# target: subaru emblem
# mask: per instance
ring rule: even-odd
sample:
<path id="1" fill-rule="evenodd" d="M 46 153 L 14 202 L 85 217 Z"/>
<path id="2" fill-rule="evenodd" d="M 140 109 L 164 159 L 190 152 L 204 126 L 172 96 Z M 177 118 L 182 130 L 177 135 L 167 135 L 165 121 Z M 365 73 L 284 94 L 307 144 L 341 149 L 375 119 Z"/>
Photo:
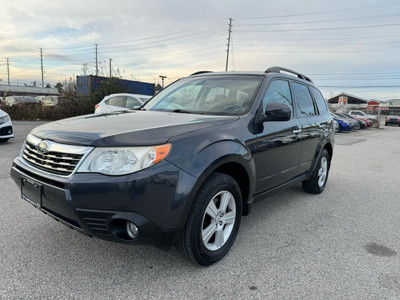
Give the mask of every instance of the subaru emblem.
<path id="1" fill-rule="evenodd" d="M 47 153 L 48 151 L 49 146 L 47 142 L 45 141 L 41 141 L 38 145 L 38 150 L 42 153 Z"/>

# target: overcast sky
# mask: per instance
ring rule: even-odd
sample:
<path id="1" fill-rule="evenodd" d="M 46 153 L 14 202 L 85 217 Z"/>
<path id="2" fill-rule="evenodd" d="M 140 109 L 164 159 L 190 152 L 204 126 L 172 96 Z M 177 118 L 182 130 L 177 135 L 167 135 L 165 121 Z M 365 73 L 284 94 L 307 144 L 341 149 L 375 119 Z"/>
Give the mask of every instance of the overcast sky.
<path id="1" fill-rule="evenodd" d="M 229 18 L 232 18 L 231 50 L 229 57 L 229 70 L 253 70 L 262 71 L 271 66 L 278 65 L 293 69 L 311 77 L 320 88 L 326 98 L 344 92 L 368 99 L 386 100 L 400 97 L 400 10 L 400 1 L 297 0 L 265 1 L 165 0 L 145 1 L 141 0 L 85 1 L 70 0 L 66 1 L 18 1 L 0 0 L 0 72 L 1 84 L 8 84 L 6 57 L 9 58 L 10 84 L 30 84 L 34 81 L 41 85 L 40 48 L 43 48 L 44 82 L 53 85 L 80 74 L 95 74 L 95 44 L 98 45 L 99 75 L 109 76 L 109 59 L 111 58 L 112 74 L 127 79 L 159 83 L 159 75 L 165 75 L 167 84 L 179 78 L 200 70 L 225 71 Z"/>

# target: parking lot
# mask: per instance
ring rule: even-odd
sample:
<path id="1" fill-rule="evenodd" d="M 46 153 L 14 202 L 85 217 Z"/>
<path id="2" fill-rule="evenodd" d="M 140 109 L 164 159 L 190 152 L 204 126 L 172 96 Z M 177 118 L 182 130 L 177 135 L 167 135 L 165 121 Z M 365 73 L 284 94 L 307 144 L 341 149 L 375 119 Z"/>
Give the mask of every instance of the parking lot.
<path id="1" fill-rule="evenodd" d="M 181 258 L 174 248 L 166 252 L 147 246 L 135 246 L 113 243 L 86 237 L 49 218 L 21 199 L 19 190 L 9 176 L 12 161 L 19 151 L 24 139 L 30 130 L 43 122 L 14 122 L 16 137 L 5 144 L 0 144 L 0 241 L 0 299 L 30 298 L 135 299 L 284 299 L 300 298 L 321 299 L 333 298 L 366 299 L 391 299 L 400 297 L 400 127 L 388 127 L 374 128 L 335 135 L 336 142 L 328 184 L 323 194 L 309 195 L 298 185 L 254 205 L 253 210 L 249 216 L 243 218 L 240 230 L 233 248 L 223 260 L 209 267 L 197 266 Z"/>

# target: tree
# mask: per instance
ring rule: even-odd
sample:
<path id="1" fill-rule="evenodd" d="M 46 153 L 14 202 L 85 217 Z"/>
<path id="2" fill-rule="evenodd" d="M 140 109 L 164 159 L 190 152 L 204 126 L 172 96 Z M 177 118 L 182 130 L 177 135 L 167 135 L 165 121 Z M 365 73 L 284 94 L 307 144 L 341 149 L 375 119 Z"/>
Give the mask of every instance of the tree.
<path id="1" fill-rule="evenodd" d="M 63 84 L 60 82 L 59 82 L 53 87 L 57 88 L 58 92 L 60 95 L 62 94 L 64 90 L 63 88 Z"/>
<path id="2" fill-rule="evenodd" d="M 94 105 L 95 104 L 99 102 L 106 96 L 116 93 L 122 93 L 127 91 L 118 84 L 118 79 L 116 78 L 112 78 L 110 79 L 102 82 L 96 90 L 92 93 L 91 97 L 91 101 Z"/>

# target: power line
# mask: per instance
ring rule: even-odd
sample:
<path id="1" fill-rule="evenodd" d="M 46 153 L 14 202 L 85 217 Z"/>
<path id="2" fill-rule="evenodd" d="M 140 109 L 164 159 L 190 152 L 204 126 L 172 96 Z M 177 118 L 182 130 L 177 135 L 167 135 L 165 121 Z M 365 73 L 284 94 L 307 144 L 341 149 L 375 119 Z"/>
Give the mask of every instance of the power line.
<path id="1" fill-rule="evenodd" d="M 381 85 L 369 86 L 365 85 L 357 86 L 352 86 L 348 85 L 346 86 L 342 85 L 338 85 L 322 86 L 320 85 L 317 87 L 322 88 L 396 88 L 400 87 L 400 85 Z"/>
<path id="2" fill-rule="evenodd" d="M 325 37 L 319 38 L 310 38 L 306 37 L 302 38 L 240 38 L 240 40 L 255 40 L 260 41 L 258 40 L 278 41 L 303 41 L 308 40 L 313 41 L 311 40 L 326 41 L 336 40 L 335 41 L 340 40 L 344 40 L 365 39 L 377 39 L 399 37 L 399 35 L 382 35 L 378 36 L 365 36 L 349 37 L 329 38 L 323 38 Z"/>
<path id="3" fill-rule="evenodd" d="M 192 34 L 196 32 L 197 31 L 193 31 L 193 27 L 192 29 L 188 29 L 180 31 L 169 33 L 165 33 L 161 35 L 150 37 L 139 39 L 123 41 L 114 42 L 104 43 L 101 44 L 105 45 L 119 44 L 126 43 L 135 42 L 139 41 L 143 41 L 147 40 L 154 39 L 167 36 L 179 34 L 184 32 L 188 32 L 188 31 Z M 202 25 L 202 28 L 205 28 L 214 26 L 222 22 L 221 20 L 220 20 L 207 25 Z M 204 30 L 201 30 L 197 32 L 201 32 Z M 179 36 L 175 38 L 180 38 Z M 198 28 L 198 26 L 194 27 L 197 28 Z M 224 23 L 225 21 L 225 20 L 223 21 Z"/>
<path id="4" fill-rule="evenodd" d="M 400 23 L 391 23 L 389 24 L 377 24 L 369 25 L 349 26 L 341 27 L 321 28 L 316 28 L 296 29 L 274 29 L 254 30 L 239 30 L 237 31 L 244 32 L 249 32 L 247 31 L 256 32 L 290 32 L 311 31 L 315 31 L 336 30 L 357 29 L 361 28 L 382 27 L 386 27 L 399 26 L 400 24 Z"/>
<path id="5" fill-rule="evenodd" d="M 280 50 L 261 50 L 241 49 L 237 49 L 234 51 L 239 52 L 252 52 L 277 53 L 366 53 L 375 52 L 373 53 L 382 52 L 400 52 L 400 49 L 381 49 L 361 50 L 331 50 L 317 51 L 309 50 L 311 51 L 306 50 L 302 51 Z"/>
<path id="6" fill-rule="evenodd" d="M 344 46 L 363 45 L 375 45 L 378 43 L 374 42 L 360 42 L 362 43 L 352 42 L 354 43 L 350 43 L 346 44 L 342 43 L 339 45 L 336 43 L 316 44 L 290 44 L 292 45 L 284 44 L 271 44 L 267 46 L 269 47 L 306 47 L 325 46 L 338 46 L 342 47 Z M 381 46 L 383 45 L 400 44 L 400 40 L 399 42 L 380 42 L 379 45 Z M 256 46 L 253 44 L 237 43 L 236 46 Z"/>
<path id="7" fill-rule="evenodd" d="M 363 10 L 383 8 L 398 5 L 400 4 L 399 2 L 393 2 L 391 3 L 374 5 L 362 6 L 355 7 L 351 8 L 347 8 L 331 10 L 307 12 L 307 13 L 292 14 L 282 15 L 271 16 L 251 17 L 236 17 L 236 19 L 240 20 L 261 19 L 285 18 L 290 17 L 306 16 L 311 15 L 315 16 L 316 15 L 328 14 L 337 13 L 350 12 L 356 10 Z"/>
<path id="8" fill-rule="evenodd" d="M 346 21 L 352 21 L 361 19 L 364 20 L 382 18 L 395 17 L 400 16 L 400 14 L 396 13 L 396 14 L 381 15 L 377 15 L 365 16 L 355 17 L 353 16 L 348 18 L 326 19 L 322 20 L 306 21 L 286 22 L 272 23 L 252 23 L 248 24 L 244 23 L 240 23 L 238 25 L 243 27 L 254 26 L 269 26 L 288 25 L 292 25 L 309 24 L 328 23 Z"/>

